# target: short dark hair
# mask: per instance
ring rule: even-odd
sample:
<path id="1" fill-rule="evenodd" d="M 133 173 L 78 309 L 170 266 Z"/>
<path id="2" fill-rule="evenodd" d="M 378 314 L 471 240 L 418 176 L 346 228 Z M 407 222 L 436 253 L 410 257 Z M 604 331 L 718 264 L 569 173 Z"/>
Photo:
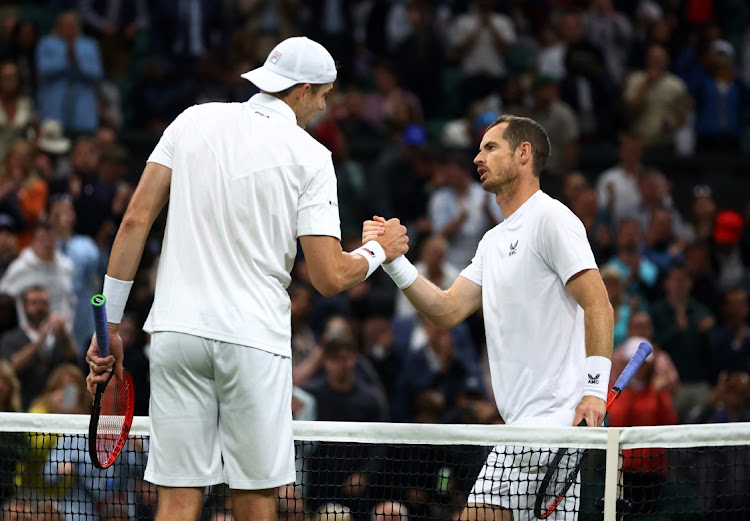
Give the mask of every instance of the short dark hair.
<path id="1" fill-rule="evenodd" d="M 516 116 L 508 114 L 504 114 L 499 117 L 489 126 L 487 130 L 504 123 L 508 123 L 502 136 L 508 143 L 511 151 L 515 151 L 518 146 L 525 142 L 531 143 L 533 157 L 532 172 L 538 178 L 546 165 L 550 155 L 550 141 L 543 127 L 535 121 L 529 118 Z"/>
<path id="2" fill-rule="evenodd" d="M 288 88 L 278 92 L 274 93 L 269 93 L 273 96 L 283 100 L 291 94 L 291 92 L 304 83 L 298 83 Z M 312 93 L 315 94 L 326 84 L 310 84 Z"/>
<path id="3" fill-rule="evenodd" d="M 333 356 L 337 354 L 341 351 L 349 351 L 355 354 L 358 352 L 357 346 L 353 340 L 343 337 L 335 337 L 323 343 L 322 347 L 324 356 L 327 357 Z"/>

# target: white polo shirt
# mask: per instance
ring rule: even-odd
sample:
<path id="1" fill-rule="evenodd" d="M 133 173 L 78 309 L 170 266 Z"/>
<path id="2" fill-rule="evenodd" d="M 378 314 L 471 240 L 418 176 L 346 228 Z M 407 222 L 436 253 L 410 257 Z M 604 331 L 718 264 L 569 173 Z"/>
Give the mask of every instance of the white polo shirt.
<path id="1" fill-rule="evenodd" d="M 296 238 L 305 235 L 326 235 L 341 239 L 336 180 L 330 152 L 296 124 L 295 113 L 284 102 L 266 94 L 257 94 L 246 103 L 209 103 L 188 108 L 168 127 L 148 160 L 172 168 L 169 209 L 155 292 L 155 299 L 144 329 L 149 332 L 173 331 L 254 347 L 287 357 L 291 356 L 290 302 L 286 289 L 291 280 L 290 274 L 297 251 Z"/>
<path id="2" fill-rule="evenodd" d="M 586 269 L 598 269 L 582 223 L 568 208 L 539 190 L 508 218 L 485 234 L 470 265 L 460 274 L 482 287 L 483 310 L 493 391 L 500 413 L 507 423 L 546 423 L 556 425 L 572 425 L 574 411 L 582 396 L 584 384 L 585 347 L 583 310 L 565 288 L 565 284 L 574 275 Z"/>

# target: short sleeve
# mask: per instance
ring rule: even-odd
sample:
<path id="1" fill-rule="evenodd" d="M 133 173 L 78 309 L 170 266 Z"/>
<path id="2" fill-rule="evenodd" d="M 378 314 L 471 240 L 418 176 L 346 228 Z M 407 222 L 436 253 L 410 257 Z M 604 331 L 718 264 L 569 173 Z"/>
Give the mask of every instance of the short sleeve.
<path id="1" fill-rule="evenodd" d="M 165 129 L 159 141 L 146 162 L 152 162 L 160 164 L 169 168 L 173 168 L 174 151 L 178 136 L 187 119 L 184 111 Z"/>
<path id="2" fill-rule="evenodd" d="M 540 219 L 538 232 L 540 253 L 549 267 L 557 274 L 564 284 L 574 275 L 588 269 L 598 269 L 597 265 L 582 222 L 569 210 L 560 203 L 553 210 Z"/>
<path id="3" fill-rule="evenodd" d="M 323 235 L 335 237 L 341 239 L 340 219 L 338 206 L 337 183 L 332 161 L 329 156 L 320 170 L 313 174 L 300 196 L 297 217 L 297 236 L 314 235 Z"/>
<path id="4" fill-rule="evenodd" d="M 482 282 L 483 260 L 485 255 L 487 240 L 487 233 L 485 235 L 478 245 L 476 252 L 470 264 L 460 272 L 460 275 L 480 286 L 482 286 Z"/>

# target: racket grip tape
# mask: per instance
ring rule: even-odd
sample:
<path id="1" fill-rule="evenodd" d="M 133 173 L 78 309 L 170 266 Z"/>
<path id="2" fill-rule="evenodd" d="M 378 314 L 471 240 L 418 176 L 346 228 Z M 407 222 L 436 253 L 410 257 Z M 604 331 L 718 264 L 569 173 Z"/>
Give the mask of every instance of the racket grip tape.
<path id="1" fill-rule="evenodd" d="M 109 333 L 106 309 L 106 298 L 100 294 L 92 296 L 91 302 L 95 320 L 95 325 L 98 348 L 99 348 L 99 357 L 105 357 L 110 354 L 109 341 Z"/>
<path id="2" fill-rule="evenodd" d="M 614 387 L 620 391 L 624 390 L 638 370 L 643 362 L 651 353 L 653 349 L 650 343 L 643 341 L 639 346 L 635 354 L 629 362 L 618 378 L 614 386 Z"/>

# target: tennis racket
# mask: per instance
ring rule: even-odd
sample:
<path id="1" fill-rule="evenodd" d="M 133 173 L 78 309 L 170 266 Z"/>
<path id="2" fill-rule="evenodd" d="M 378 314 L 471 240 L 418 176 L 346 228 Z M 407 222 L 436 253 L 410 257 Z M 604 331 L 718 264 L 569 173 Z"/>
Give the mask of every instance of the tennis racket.
<path id="1" fill-rule="evenodd" d="M 534 509 L 534 514 L 537 519 L 545 519 L 551 515 L 563 499 L 579 473 L 587 449 L 570 449 L 560 448 L 550 463 L 537 493 Z M 606 405 L 607 410 L 627 386 L 653 348 L 648 342 L 642 342 L 634 355 L 620 375 L 612 389 L 608 393 Z M 585 426 L 586 422 L 584 418 L 577 426 Z"/>
<path id="2" fill-rule="evenodd" d="M 134 387 L 132 378 L 128 372 L 124 371 L 122 381 L 117 381 L 112 370 L 106 382 L 98 384 L 90 418 L 88 445 L 89 453 L 93 464 L 98 468 L 103 469 L 112 465 L 119 455 L 127 441 L 134 414 Z M 105 300 L 104 295 L 95 295 L 91 300 L 95 318 L 97 342 L 100 356 L 105 357 L 109 355 L 109 333 L 106 315 Z"/>

